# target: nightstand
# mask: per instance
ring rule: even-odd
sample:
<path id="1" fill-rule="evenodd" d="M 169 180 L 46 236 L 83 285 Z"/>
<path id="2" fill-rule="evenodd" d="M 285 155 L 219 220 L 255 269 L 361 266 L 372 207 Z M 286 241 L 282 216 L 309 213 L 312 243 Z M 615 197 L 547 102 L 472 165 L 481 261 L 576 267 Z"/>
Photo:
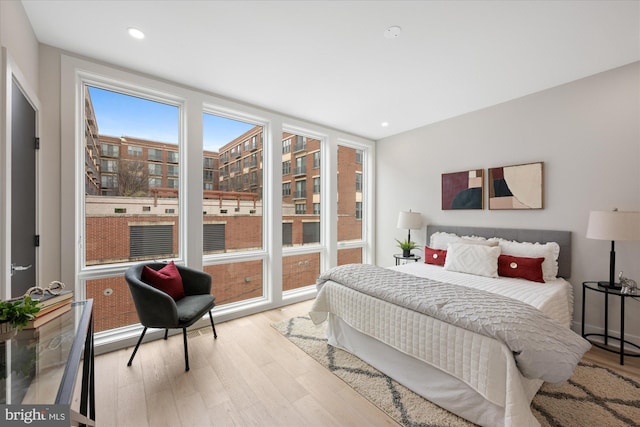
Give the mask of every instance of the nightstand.
<path id="1" fill-rule="evenodd" d="M 406 263 L 410 261 L 418 262 L 421 258 L 421 256 L 412 254 L 410 256 L 406 257 L 401 254 L 394 254 L 395 262 L 396 266 L 399 265 Z"/>
<path id="2" fill-rule="evenodd" d="M 635 357 L 640 357 L 640 353 L 632 353 L 623 351 L 626 344 L 640 351 L 640 346 L 639 346 L 624 339 L 625 313 L 625 300 L 629 297 L 638 297 L 638 295 L 622 294 L 619 289 L 612 289 L 603 287 L 599 287 L 597 281 L 587 281 L 583 283 L 582 308 L 582 337 L 590 341 L 591 344 L 610 352 L 618 353 L 620 357 L 620 365 L 624 365 L 624 356 Z M 604 324 L 604 334 L 591 333 L 585 334 L 585 303 L 587 291 L 599 292 L 604 294 L 605 313 Z M 608 301 L 610 296 L 620 299 L 620 337 L 614 337 L 609 335 L 608 330 Z M 610 339 L 620 343 L 619 349 L 613 349 L 607 346 Z M 600 343 L 589 340 L 590 336 L 604 337 L 604 345 Z"/>

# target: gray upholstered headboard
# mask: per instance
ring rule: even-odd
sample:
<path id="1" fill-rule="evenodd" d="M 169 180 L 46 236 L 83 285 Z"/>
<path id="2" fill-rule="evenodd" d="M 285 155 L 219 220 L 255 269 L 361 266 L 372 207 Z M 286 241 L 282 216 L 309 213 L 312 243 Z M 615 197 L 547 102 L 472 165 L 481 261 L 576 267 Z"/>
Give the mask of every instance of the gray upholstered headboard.
<path id="1" fill-rule="evenodd" d="M 557 242 L 560 247 L 560 252 L 558 260 L 558 276 L 568 279 L 571 275 L 571 231 L 544 230 L 497 228 L 458 226 L 449 226 L 427 225 L 427 245 L 429 244 L 431 235 L 436 232 L 441 232 L 454 233 L 460 236 L 469 236 L 473 235 L 487 238 L 496 237 L 522 242 L 544 243 L 549 242 Z"/>

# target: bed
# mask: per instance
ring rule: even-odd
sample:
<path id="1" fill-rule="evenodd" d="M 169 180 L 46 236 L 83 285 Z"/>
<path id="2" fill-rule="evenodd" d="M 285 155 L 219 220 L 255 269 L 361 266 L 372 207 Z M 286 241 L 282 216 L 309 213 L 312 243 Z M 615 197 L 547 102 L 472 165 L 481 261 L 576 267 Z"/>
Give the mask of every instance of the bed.
<path id="1" fill-rule="evenodd" d="M 530 409 L 530 402 L 544 381 L 558 382 L 567 379 L 584 353 L 591 347 L 588 342 L 570 329 L 573 308 L 573 287 L 566 279 L 571 276 L 571 232 L 474 227 L 428 226 L 424 258 L 428 258 L 430 263 L 410 263 L 397 267 L 383 268 L 365 265 L 340 266 L 319 277 L 318 289 L 320 289 L 310 313 L 313 322 L 328 321 L 328 343 L 350 352 L 422 396 L 465 419 L 484 426 L 539 426 Z M 503 269 L 518 265 L 528 278 L 496 276 L 492 269 L 487 276 L 482 269 L 499 258 Z M 455 265 L 464 259 L 461 250 L 491 258 L 478 271 Z M 533 268 L 519 266 L 535 259 Z M 541 250 L 548 256 L 527 256 Z M 488 318 L 499 326 L 483 324 Z M 536 271 L 532 282 L 528 271 Z M 542 340 L 535 334 L 544 330 Z M 364 282 L 354 286 L 350 281 Z"/>

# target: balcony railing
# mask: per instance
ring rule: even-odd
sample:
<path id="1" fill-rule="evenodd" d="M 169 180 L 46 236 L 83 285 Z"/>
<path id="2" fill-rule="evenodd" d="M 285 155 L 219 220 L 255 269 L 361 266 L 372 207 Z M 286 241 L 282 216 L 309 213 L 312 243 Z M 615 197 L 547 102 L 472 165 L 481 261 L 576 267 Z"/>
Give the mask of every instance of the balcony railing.
<path id="1" fill-rule="evenodd" d="M 306 174 L 306 166 L 299 166 L 294 168 L 294 175 L 302 175 Z"/>
<path id="2" fill-rule="evenodd" d="M 299 190 L 294 192 L 294 198 L 298 199 L 305 198 L 306 198 L 307 194 L 306 190 Z"/>

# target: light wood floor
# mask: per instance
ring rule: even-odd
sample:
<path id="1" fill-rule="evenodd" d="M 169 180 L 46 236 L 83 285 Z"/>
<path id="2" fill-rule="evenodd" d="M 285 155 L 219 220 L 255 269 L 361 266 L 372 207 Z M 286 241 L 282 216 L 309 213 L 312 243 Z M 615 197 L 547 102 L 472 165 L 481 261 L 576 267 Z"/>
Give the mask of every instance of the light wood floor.
<path id="1" fill-rule="evenodd" d="M 98 425 L 102 427 L 115 426 L 149 427 L 246 426 L 398 426 L 393 420 L 283 337 L 271 327 L 271 323 L 307 313 L 312 301 L 308 301 L 216 325 L 218 339 L 214 341 L 212 335 L 189 337 L 190 372 L 184 372 L 183 345 L 181 335 L 174 335 L 166 341 L 159 340 L 141 345 L 131 368 L 126 366 L 132 348 L 128 348 L 96 357 L 96 408 Z M 599 363 L 640 380 L 640 358 L 626 358 L 624 367 L 619 365 L 615 355 L 595 348 L 585 356 L 585 360 Z"/>

